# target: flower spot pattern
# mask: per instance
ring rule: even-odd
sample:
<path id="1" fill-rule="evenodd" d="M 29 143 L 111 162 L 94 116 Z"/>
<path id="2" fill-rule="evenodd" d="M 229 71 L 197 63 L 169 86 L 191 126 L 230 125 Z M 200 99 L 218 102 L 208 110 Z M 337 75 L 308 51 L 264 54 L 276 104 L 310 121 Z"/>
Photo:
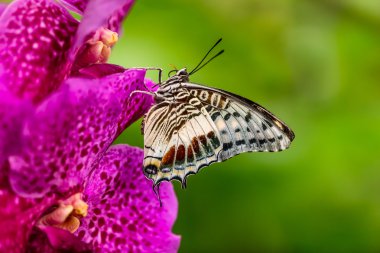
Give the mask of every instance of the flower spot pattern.
<path id="1" fill-rule="evenodd" d="M 85 200 L 89 205 L 88 215 L 83 222 L 76 234 L 86 242 L 90 243 L 101 252 L 176 252 L 179 246 L 179 237 L 170 232 L 176 216 L 177 204 L 172 185 L 168 183 L 163 183 L 160 190 L 160 194 L 162 201 L 162 208 L 154 193 L 150 181 L 145 178 L 141 170 L 137 169 L 142 167 L 143 150 L 125 145 L 117 145 L 111 147 L 105 156 L 99 161 L 98 168 L 89 180 L 84 192 Z"/>
<path id="2" fill-rule="evenodd" d="M 78 26 L 78 22 L 62 7 L 53 1 L 45 1 L 29 0 L 23 1 L 19 0 L 14 2 L 0 18 L 1 29 L 0 33 L 0 63 L 6 71 L 4 79 L 6 81 L 5 85 L 15 94 L 20 97 L 29 98 L 36 102 L 38 102 L 48 94 L 59 87 L 60 83 L 68 73 L 69 67 L 68 60 L 68 52 L 73 41 L 74 35 Z"/>
<path id="3" fill-rule="evenodd" d="M 77 190 L 81 187 L 80 183 L 84 177 L 83 173 L 88 173 L 92 164 L 97 157 L 98 153 L 103 151 L 111 145 L 116 133 L 117 127 L 116 123 L 120 112 L 120 106 L 110 89 L 102 89 L 97 85 L 89 83 L 80 83 L 74 82 L 61 87 L 61 91 L 55 94 L 41 105 L 34 116 L 27 124 L 24 133 L 26 145 L 21 156 L 10 158 L 12 166 L 11 182 L 17 192 L 26 196 L 38 197 L 49 192 L 58 192 L 71 194 L 70 189 Z"/>

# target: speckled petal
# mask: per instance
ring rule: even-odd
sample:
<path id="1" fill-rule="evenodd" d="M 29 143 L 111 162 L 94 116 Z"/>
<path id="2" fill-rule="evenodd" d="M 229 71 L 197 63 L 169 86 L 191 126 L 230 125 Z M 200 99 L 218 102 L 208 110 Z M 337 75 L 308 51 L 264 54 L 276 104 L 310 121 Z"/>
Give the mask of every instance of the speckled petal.
<path id="1" fill-rule="evenodd" d="M 0 158 L 0 183 L 4 177 L 7 177 L 7 172 L 4 165 L 8 156 L 20 150 L 22 143 L 22 141 L 20 137 L 24 120 L 31 114 L 33 110 L 33 106 L 29 103 L 27 101 L 23 101 L 13 96 L 10 92 L 0 91 Z"/>
<path id="2" fill-rule="evenodd" d="M 0 17 L 0 68 L 3 67 L 5 71 L 2 78 L 6 83 L 7 88 L 19 97 L 31 99 L 36 102 L 40 101 L 50 93 L 58 88 L 68 71 L 68 52 L 73 40 L 79 22 L 73 18 L 66 9 L 52 0 L 17 0 L 12 3 Z"/>
<path id="3" fill-rule="evenodd" d="M 124 2 L 110 17 L 107 22 L 107 26 L 106 27 L 111 30 L 119 33 L 122 23 L 123 20 L 130 10 L 132 6 L 134 1 L 122 1 Z"/>
<path id="4" fill-rule="evenodd" d="M 0 234 L 0 252 L 15 253 L 25 252 L 24 251 L 34 223 L 39 217 L 46 207 L 47 208 L 52 203 L 50 198 L 40 199 L 26 199 L 16 195 L 8 190 L 1 189 L 0 192 Z"/>
<path id="5" fill-rule="evenodd" d="M 95 64 L 85 68 L 81 69 L 78 74 L 82 77 L 93 79 L 94 78 L 99 78 L 103 77 L 104 82 L 109 83 L 112 88 L 117 94 L 118 100 L 122 107 L 122 113 L 119 118 L 118 123 L 118 135 L 128 126 L 139 118 L 149 110 L 153 103 L 153 96 L 141 93 L 135 93 L 131 96 L 131 92 L 140 90 L 145 91 L 153 91 L 157 90 L 157 87 L 153 88 L 155 83 L 148 79 L 144 79 L 146 71 L 145 69 L 125 69 L 117 65 L 109 64 Z"/>
<path id="6" fill-rule="evenodd" d="M 74 187 L 80 187 L 92 164 L 114 140 L 117 128 L 116 123 L 120 114 L 120 106 L 113 90 L 109 89 L 109 85 L 101 82 L 101 78 L 96 81 L 88 79 L 70 79 L 53 95 L 38 107 L 35 114 L 27 123 L 24 132 L 25 147 L 21 155 L 9 158 L 11 166 L 10 175 L 12 186 L 17 193 L 27 197 L 40 197 L 49 192 L 58 192 L 68 194 L 68 190 Z"/>
<path id="7" fill-rule="evenodd" d="M 89 215 L 82 220 L 82 225 L 76 233 L 81 238 L 86 242 L 90 243 L 101 252 L 177 252 L 181 238 L 170 231 L 177 216 L 177 200 L 172 185 L 168 183 L 162 183 L 160 190 L 160 194 L 162 202 L 162 208 L 152 188 L 152 183 L 144 177 L 142 172 L 143 150 L 125 145 L 114 145 L 105 155 L 94 169 L 94 173 L 88 181 L 84 192 L 85 200 L 89 205 Z"/>
<path id="8" fill-rule="evenodd" d="M 144 79 L 146 70 L 142 69 L 130 69 L 121 74 L 117 74 L 106 77 L 114 90 L 119 94 L 118 98 L 122 107 L 122 113 L 119 119 L 118 135 L 127 127 L 135 121 L 146 113 L 153 104 L 153 96 L 145 94 L 139 93 L 134 93 L 132 96 L 130 92 L 139 90 L 146 91 L 155 91 L 152 87 L 154 83 L 148 79 Z M 129 86 L 124 84 L 129 83 Z M 132 82 L 129 80 L 135 80 Z"/>
<path id="9" fill-rule="evenodd" d="M 93 64 L 84 68 L 81 68 L 76 74 L 81 77 L 92 78 L 99 78 L 118 73 L 122 73 L 125 72 L 125 68 L 122 67 L 118 65 L 104 63 L 102 64 Z"/>
<path id="10" fill-rule="evenodd" d="M 60 0 L 60 2 L 66 6 L 69 9 L 80 14 L 82 14 L 87 5 L 88 1 L 89 0 Z"/>
<path id="11" fill-rule="evenodd" d="M 75 253 L 89 253 L 93 252 L 91 246 L 83 242 L 77 237 L 72 234 L 66 230 L 48 226 L 43 228 L 43 232 L 41 229 L 35 227 L 32 231 L 27 247 L 27 253 L 62 253 L 66 252 Z"/>
<path id="12" fill-rule="evenodd" d="M 3 13 L 7 6 L 8 5 L 4 3 L 0 3 L 0 15 Z"/>
<path id="13" fill-rule="evenodd" d="M 118 1 L 114 1 L 119 7 L 112 13 L 111 11 L 108 15 L 107 22 L 101 25 L 113 31 L 118 32 L 120 28 L 121 24 L 121 23 L 131 8 L 132 5 L 134 1 L 126 0 L 116 0 Z M 89 1 L 87 0 L 61 0 L 62 3 L 66 5 L 69 9 L 78 13 L 83 14 Z M 102 5 L 104 1 L 108 3 L 105 4 L 110 4 L 111 1 L 107 0 L 96 0 L 96 5 Z M 104 10 L 101 11 L 104 12 Z M 102 9 L 97 9 L 100 10 Z"/>
<path id="14" fill-rule="evenodd" d="M 84 12 L 77 34 L 74 45 L 72 49 L 71 56 L 74 60 L 75 55 L 80 47 L 85 41 L 88 37 L 91 34 L 101 27 L 108 28 L 111 30 L 119 27 L 120 23 L 124 17 L 128 12 L 132 6 L 135 0 L 92 0 L 94 1 L 89 1 Z M 118 31 L 118 29 L 113 31 Z"/>

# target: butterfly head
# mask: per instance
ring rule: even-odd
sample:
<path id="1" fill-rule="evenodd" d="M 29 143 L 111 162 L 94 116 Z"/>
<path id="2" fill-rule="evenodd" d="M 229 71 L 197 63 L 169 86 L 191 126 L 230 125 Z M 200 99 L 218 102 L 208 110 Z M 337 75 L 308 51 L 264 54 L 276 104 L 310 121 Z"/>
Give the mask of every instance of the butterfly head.
<path id="1" fill-rule="evenodd" d="M 177 76 L 185 78 L 187 77 L 188 79 L 189 75 L 186 68 L 184 68 L 179 70 L 178 70 L 176 74 Z"/>
<path id="2" fill-rule="evenodd" d="M 220 43 L 222 39 L 219 39 L 214 45 L 206 54 L 196 67 L 189 72 L 188 72 L 186 68 L 183 68 L 179 70 L 175 69 L 169 72 L 169 78 L 164 82 L 163 82 L 161 86 L 166 86 L 172 84 L 178 84 L 186 82 L 189 82 L 189 76 L 195 73 L 201 69 L 205 66 L 211 61 L 215 58 L 220 55 L 225 51 L 223 50 L 222 50 L 218 53 L 205 62 L 204 62 L 212 50 Z M 170 75 L 172 72 L 176 72 L 175 74 L 171 76 Z"/>
<path id="3" fill-rule="evenodd" d="M 176 74 L 173 75 L 166 80 L 162 85 L 162 86 L 166 86 L 170 84 L 176 84 L 180 83 L 189 82 L 189 73 L 188 73 L 186 68 L 182 68 L 184 69 L 177 70 Z"/>

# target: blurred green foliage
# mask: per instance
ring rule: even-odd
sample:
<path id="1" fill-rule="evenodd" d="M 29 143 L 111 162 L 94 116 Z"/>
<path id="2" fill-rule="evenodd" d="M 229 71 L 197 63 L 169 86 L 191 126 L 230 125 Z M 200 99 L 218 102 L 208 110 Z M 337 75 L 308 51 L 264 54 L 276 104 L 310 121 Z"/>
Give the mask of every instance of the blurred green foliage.
<path id="1" fill-rule="evenodd" d="M 380 111 L 380 2 L 376 0 L 238 0 L 232 1 L 202 0 L 161 0 L 138 1 L 125 23 L 123 36 L 113 53 L 111 62 L 128 67 L 152 66 L 164 68 L 166 72 L 172 69 L 171 63 L 178 67 L 194 67 L 213 43 L 220 37 L 224 38 L 222 45 L 226 52 L 192 77 L 192 81 L 224 89 L 244 96 L 265 106 L 286 122 L 295 132 L 296 138 L 289 150 L 279 153 L 248 153 L 209 167 L 189 178 L 188 189 L 183 190 L 175 183 L 179 201 L 179 216 L 173 231 L 183 236 L 180 252 L 380 252 Z M 128 128 L 117 142 L 139 146 L 143 145 L 139 122 Z M 157 81 L 157 74 L 153 72 L 148 75 Z"/>

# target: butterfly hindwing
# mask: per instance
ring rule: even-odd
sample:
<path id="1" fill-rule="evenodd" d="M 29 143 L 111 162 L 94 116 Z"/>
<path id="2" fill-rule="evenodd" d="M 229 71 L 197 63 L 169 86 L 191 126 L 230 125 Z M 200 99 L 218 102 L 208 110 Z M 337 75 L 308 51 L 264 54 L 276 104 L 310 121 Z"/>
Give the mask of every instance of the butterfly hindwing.
<path id="1" fill-rule="evenodd" d="M 193 100 L 191 102 L 196 104 L 184 103 L 176 103 L 162 104 L 166 102 L 158 104 L 151 109 L 145 118 L 144 123 L 144 132 L 149 134 L 144 137 L 145 148 L 144 165 L 144 171 L 147 176 L 153 179 L 156 185 L 163 180 L 179 179 L 183 183 L 187 175 L 197 173 L 200 168 L 218 160 L 217 155 L 222 148 L 218 131 L 208 113 L 196 107 L 201 103 Z"/>

